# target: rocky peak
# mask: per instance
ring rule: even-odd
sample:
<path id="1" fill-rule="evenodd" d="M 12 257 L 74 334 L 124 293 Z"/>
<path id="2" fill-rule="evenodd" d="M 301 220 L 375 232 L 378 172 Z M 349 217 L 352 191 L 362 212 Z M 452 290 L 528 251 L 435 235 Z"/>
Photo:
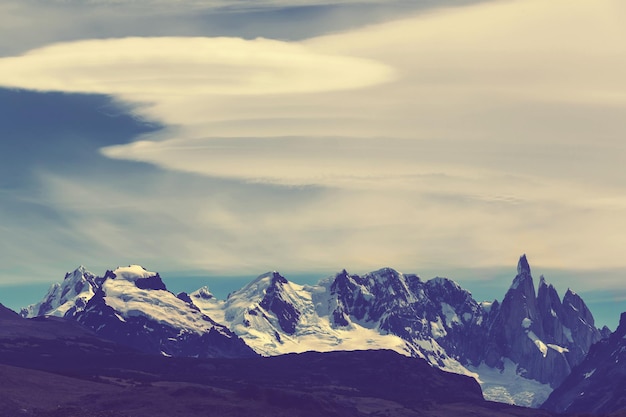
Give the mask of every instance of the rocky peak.
<path id="1" fill-rule="evenodd" d="M 161 278 L 159 274 L 150 277 L 140 278 L 135 281 L 135 285 L 140 289 L 149 290 L 161 290 L 166 291 L 167 289 Z"/>
<path id="2" fill-rule="evenodd" d="M 273 271 L 272 274 L 271 284 L 274 285 L 283 284 L 287 284 L 288 282 L 288 280 L 279 273 L 277 271 Z"/>
<path id="3" fill-rule="evenodd" d="M 570 343 L 562 322 L 564 315 L 560 298 L 554 286 L 546 284 L 545 277 L 541 276 L 537 297 L 537 303 L 538 311 L 542 321 L 544 338 L 546 343 L 554 344 L 565 347 Z"/>
<path id="4" fill-rule="evenodd" d="M 214 295 L 212 294 L 207 286 L 203 286 L 197 290 L 192 293 L 191 296 L 197 298 L 205 300 L 209 300 L 214 298 Z"/>
<path id="5" fill-rule="evenodd" d="M 542 287 L 547 287 L 548 285 L 545 278 L 543 274 L 541 276 L 540 274 L 538 289 Z"/>
<path id="6" fill-rule="evenodd" d="M 453 280 L 446 278 L 436 277 L 425 282 L 425 290 L 430 300 L 438 302 L 446 302 L 447 304 L 460 305 L 469 300 L 473 300 L 472 296 L 470 292 L 462 288 Z"/>
<path id="7" fill-rule="evenodd" d="M 531 275 L 531 270 L 525 254 L 523 254 L 518 261 L 517 272 L 518 275 Z"/>
<path id="8" fill-rule="evenodd" d="M 621 338 L 626 338 L 626 312 L 622 312 L 620 316 L 620 319 L 619 324 L 617 328 L 613 334 L 614 335 L 616 335 L 612 337 Z"/>
<path id="9" fill-rule="evenodd" d="M 569 316 L 574 316 L 577 318 L 582 318 L 589 326 L 594 326 L 594 319 L 592 314 L 586 305 L 583 300 L 579 295 L 568 288 L 568 289 L 564 296 L 563 301 L 563 305 L 564 309 Z"/>
<path id="10" fill-rule="evenodd" d="M 530 267 L 526 258 L 526 255 L 523 255 L 520 259 L 518 263 L 517 270 L 517 274 L 511 285 L 509 292 L 512 290 L 517 290 L 521 292 L 521 295 L 525 296 L 529 300 L 535 298 L 535 292 L 533 280 L 531 273 Z"/>
<path id="11" fill-rule="evenodd" d="M 79 265 L 75 270 L 71 272 L 67 272 L 65 275 L 64 280 L 71 279 L 75 277 L 80 277 L 87 273 L 88 274 L 90 274 L 83 265 Z"/>
<path id="12" fill-rule="evenodd" d="M 274 271 L 270 276 L 271 278 L 268 286 L 265 291 L 265 295 L 260 302 L 259 306 L 267 311 L 275 314 L 281 328 L 288 334 L 292 334 L 295 332 L 299 317 L 301 316 L 301 312 L 294 306 L 290 299 L 289 295 L 286 294 L 284 289 L 289 283 L 285 277 Z"/>
<path id="13" fill-rule="evenodd" d="M 349 288 L 355 288 L 356 284 L 353 277 L 352 278 L 344 268 L 342 271 L 336 274 L 334 278 L 330 282 L 330 291 L 333 293 L 342 292 Z"/>
<path id="14" fill-rule="evenodd" d="M 67 314 L 72 314 L 84 308 L 87 302 L 93 295 L 96 290 L 98 285 L 96 276 L 81 265 L 73 271 L 66 273 L 62 282 L 52 284 L 42 301 L 22 309 L 20 314 L 24 317 L 33 317 L 46 315 L 63 316 Z"/>

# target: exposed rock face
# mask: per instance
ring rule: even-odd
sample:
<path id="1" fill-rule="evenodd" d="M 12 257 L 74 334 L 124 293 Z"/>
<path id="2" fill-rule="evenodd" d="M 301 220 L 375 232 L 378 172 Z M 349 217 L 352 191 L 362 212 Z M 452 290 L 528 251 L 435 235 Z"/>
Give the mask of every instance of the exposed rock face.
<path id="1" fill-rule="evenodd" d="M 595 326 L 593 317 L 591 313 L 580 296 L 568 289 L 563 299 L 563 325 L 567 333 L 566 338 L 569 342 L 571 331 L 571 338 L 576 343 L 570 343 L 568 355 L 573 363 L 577 364 L 581 362 L 588 352 L 591 345 L 599 341 L 603 337 Z"/>
<path id="2" fill-rule="evenodd" d="M 283 296 L 282 287 L 289 282 L 277 272 L 273 272 L 270 283 L 266 290 L 265 294 L 259 305 L 266 311 L 274 313 L 277 318 L 281 329 L 289 335 L 294 334 L 301 312 Z"/>
<path id="3" fill-rule="evenodd" d="M 620 324 L 614 333 L 592 346 L 586 357 L 551 395 L 541 408 L 557 412 L 606 414 L 626 409 L 626 312 L 621 314 Z"/>
<path id="4" fill-rule="evenodd" d="M 485 360 L 488 365 L 502 367 L 502 358 L 509 358 L 518 364 L 518 371 L 525 376 L 556 387 L 571 371 L 572 367 L 578 364 L 589 350 L 590 346 L 602 338 L 599 330 L 594 327 L 593 317 L 581 298 L 568 289 L 562 303 L 554 287 L 547 284 L 542 275 L 540 279 L 538 294 L 536 296 L 530 269 L 526 257 L 521 256 L 518 266 L 518 272 L 497 313 L 490 328 L 488 345 Z"/>
<path id="5" fill-rule="evenodd" d="M 416 351 L 428 357 L 431 362 L 443 367 L 446 357 L 452 357 L 464 363 L 475 363 L 480 359 L 479 342 L 484 316 L 484 312 L 468 291 L 464 290 L 451 280 L 437 277 L 424 283 L 418 276 L 410 274 L 402 274 L 390 268 L 385 268 L 360 277 L 356 275 L 348 275 L 345 270 L 335 276 L 329 287 L 331 298 L 337 306 L 329 313 L 337 327 L 346 327 L 353 323 L 369 323 L 376 326 L 385 332 L 396 335 L 407 341 Z M 430 352 L 424 349 L 424 341 L 435 340 L 447 353 L 444 358 L 436 349 Z"/>

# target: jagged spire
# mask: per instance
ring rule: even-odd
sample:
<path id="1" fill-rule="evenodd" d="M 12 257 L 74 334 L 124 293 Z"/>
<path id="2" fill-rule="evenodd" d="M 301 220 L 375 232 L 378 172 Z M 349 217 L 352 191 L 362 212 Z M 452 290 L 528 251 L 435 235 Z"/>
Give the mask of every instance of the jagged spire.
<path id="1" fill-rule="evenodd" d="M 525 254 L 520 257 L 518 264 L 517 271 L 517 275 L 514 279 L 510 288 L 511 289 L 520 289 L 530 298 L 535 299 L 535 292 L 530 267 Z"/>
<path id="2" fill-rule="evenodd" d="M 517 268 L 518 274 L 519 275 L 526 274 L 530 275 L 531 274 L 530 267 L 525 254 L 524 254 L 520 257 Z"/>
<path id="3" fill-rule="evenodd" d="M 539 287 L 545 286 L 549 286 L 548 285 L 545 279 L 544 275 L 540 275 L 539 282 Z"/>
<path id="4" fill-rule="evenodd" d="M 622 312 L 620 316 L 620 319 L 619 324 L 614 334 L 622 338 L 626 337 L 626 312 Z"/>

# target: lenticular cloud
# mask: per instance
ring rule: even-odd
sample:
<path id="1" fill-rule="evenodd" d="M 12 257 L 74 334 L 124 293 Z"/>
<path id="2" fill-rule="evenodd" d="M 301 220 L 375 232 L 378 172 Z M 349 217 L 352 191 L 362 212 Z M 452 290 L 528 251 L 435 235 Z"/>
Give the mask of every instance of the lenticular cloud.
<path id="1" fill-rule="evenodd" d="M 359 88 L 384 82 L 393 77 L 393 70 L 386 66 L 371 60 L 315 52 L 300 44 L 265 39 L 247 40 L 236 38 L 165 37 L 161 38 L 129 38 L 80 41 L 53 45 L 31 51 L 21 56 L 0 59 L 1 85 L 43 91 L 59 91 L 79 93 L 96 93 L 117 95 L 131 99 L 135 96 L 216 94 L 223 95 L 247 95 L 321 92 Z"/>

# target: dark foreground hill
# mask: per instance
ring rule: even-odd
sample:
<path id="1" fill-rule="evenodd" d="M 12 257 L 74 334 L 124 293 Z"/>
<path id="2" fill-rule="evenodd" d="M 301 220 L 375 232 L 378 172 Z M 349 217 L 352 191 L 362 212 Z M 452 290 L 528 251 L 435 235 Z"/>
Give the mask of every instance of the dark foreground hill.
<path id="1" fill-rule="evenodd" d="M 76 323 L 59 318 L 26 319 L 9 314 L 0 318 L 0 416 L 59 417 L 140 417 L 252 416 L 327 417 L 393 416 L 404 417 L 473 415 L 480 416 L 550 416 L 551 413 L 484 401 L 478 384 L 472 378 L 442 371 L 431 366 L 424 360 L 405 357 L 392 351 L 312 352 L 265 358 L 216 359 L 176 358 L 145 354 L 102 340 Z"/>
<path id="2" fill-rule="evenodd" d="M 0 365 L 0 378 L 4 382 L 0 399 L 0 411 L 3 416 L 97 417 L 190 416 L 396 416 L 439 416 L 470 415 L 513 416 L 548 416 L 548 413 L 483 401 L 478 387 L 471 379 L 443 373 L 418 360 L 407 358 L 389 351 L 310 353 L 244 360 L 225 359 L 169 361 L 165 358 L 135 358 L 135 368 L 115 368 L 110 362 L 100 369 L 91 368 L 87 373 L 72 369 L 73 377 L 33 370 Z"/>

